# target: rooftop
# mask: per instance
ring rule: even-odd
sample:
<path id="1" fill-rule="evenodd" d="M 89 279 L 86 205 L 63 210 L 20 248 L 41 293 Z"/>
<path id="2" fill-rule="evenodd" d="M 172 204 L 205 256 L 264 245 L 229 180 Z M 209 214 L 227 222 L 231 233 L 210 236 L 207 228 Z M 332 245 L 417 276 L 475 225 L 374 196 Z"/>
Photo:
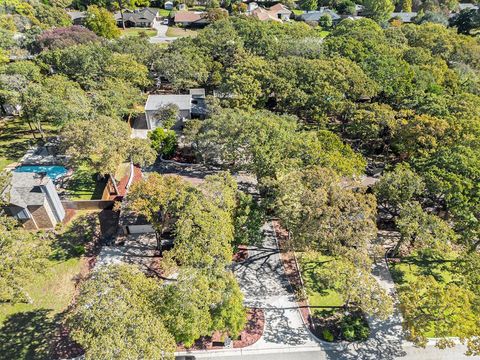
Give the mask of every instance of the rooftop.
<path id="1" fill-rule="evenodd" d="M 45 194 L 40 187 L 42 185 L 47 185 L 51 180 L 48 176 L 44 176 L 35 173 L 19 172 L 13 172 L 11 175 L 10 185 L 5 188 L 3 192 L 3 197 L 6 197 L 9 203 L 24 208 L 28 205 L 42 205 L 44 202 Z"/>
<path id="2" fill-rule="evenodd" d="M 149 95 L 147 101 L 145 105 L 145 111 L 151 111 L 158 110 L 162 106 L 170 104 L 174 104 L 178 106 L 180 110 L 190 110 L 192 106 L 191 101 L 191 95 L 179 95 L 177 94 L 173 95 L 169 94 L 167 95 Z"/>

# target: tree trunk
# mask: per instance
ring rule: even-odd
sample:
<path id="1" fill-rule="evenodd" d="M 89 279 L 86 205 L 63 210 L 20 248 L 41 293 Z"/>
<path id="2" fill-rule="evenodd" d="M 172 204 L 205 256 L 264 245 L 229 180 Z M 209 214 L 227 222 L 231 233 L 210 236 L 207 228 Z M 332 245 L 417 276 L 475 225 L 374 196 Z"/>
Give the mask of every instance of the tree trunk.
<path id="1" fill-rule="evenodd" d="M 30 121 L 27 121 L 27 123 L 32 133 L 34 139 L 36 139 L 36 136 L 35 131 Z"/>
<path id="2" fill-rule="evenodd" d="M 44 140 L 45 140 L 45 135 L 42 128 L 41 123 L 40 121 L 37 121 L 36 125 L 39 132 L 41 136 L 41 139 Z"/>
<path id="3" fill-rule="evenodd" d="M 160 234 L 156 231 L 155 230 L 156 242 L 157 242 L 156 249 L 157 250 L 159 251 L 159 255 L 162 256 L 162 249 L 161 238 L 162 238 L 161 234 Z"/>

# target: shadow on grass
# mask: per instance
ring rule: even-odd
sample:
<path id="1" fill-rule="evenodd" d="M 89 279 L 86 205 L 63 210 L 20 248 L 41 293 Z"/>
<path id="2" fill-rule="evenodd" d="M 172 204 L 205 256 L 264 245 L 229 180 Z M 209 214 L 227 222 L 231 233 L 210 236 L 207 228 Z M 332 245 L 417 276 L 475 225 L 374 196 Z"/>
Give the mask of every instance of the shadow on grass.
<path id="1" fill-rule="evenodd" d="M 408 280 L 408 276 L 432 276 L 439 282 L 443 282 L 448 281 L 453 270 L 452 267 L 456 262 L 457 260 L 429 256 L 428 254 L 419 254 L 402 258 L 400 262 L 401 263 L 393 264 L 389 267 L 394 282 L 400 285 L 405 284 Z"/>
<path id="2" fill-rule="evenodd" d="M 55 260 L 67 260 L 74 257 L 78 257 L 82 255 L 87 255 L 96 241 L 98 235 L 99 217 L 97 213 L 92 213 L 87 215 L 76 218 L 72 222 L 64 232 L 56 235 L 54 240 L 53 247 L 53 253 L 52 258 Z"/>
<path id="3" fill-rule="evenodd" d="M 25 359 L 51 359 L 50 352 L 50 344 L 55 335 L 56 329 L 56 322 L 54 318 L 49 316 L 50 310 L 42 309 L 32 311 L 17 313 L 10 316 L 6 319 L 0 329 L 0 360 Z"/>
<path id="4" fill-rule="evenodd" d="M 303 261 L 301 267 L 304 281 L 307 287 L 311 292 L 315 292 L 322 296 L 328 295 L 329 291 L 328 285 L 324 282 L 316 275 L 316 271 L 326 267 L 328 263 L 334 259 L 327 259 L 329 260 L 307 261 Z"/>
<path id="5" fill-rule="evenodd" d="M 101 199 L 106 183 L 106 181 L 102 180 L 97 180 L 97 175 L 87 170 L 80 169 L 75 171 L 75 172 L 71 179 L 69 179 L 65 186 L 66 189 L 70 197 L 78 199 L 92 200 L 97 199 Z"/>
<path id="6" fill-rule="evenodd" d="M 118 223 L 118 212 L 108 209 L 87 214 L 74 219 L 65 231 L 56 235 L 53 244 L 53 252 L 52 259 L 57 260 L 67 260 L 74 257 L 78 257 L 83 255 L 90 256 L 96 255 L 99 249 L 99 245 L 103 242 L 109 242 L 116 234 Z"/>

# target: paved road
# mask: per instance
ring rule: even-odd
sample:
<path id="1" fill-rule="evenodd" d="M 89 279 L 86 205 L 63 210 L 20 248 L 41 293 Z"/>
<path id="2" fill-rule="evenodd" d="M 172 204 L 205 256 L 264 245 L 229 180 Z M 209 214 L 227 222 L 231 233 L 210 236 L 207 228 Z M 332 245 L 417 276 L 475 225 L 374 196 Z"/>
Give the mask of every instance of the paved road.
<path id="1" fill-rule="evenodd" d="M 218 354 L 214 354 L 195 356 L 199 359 L 211 359 L 216 360 L 220 359 L 231 360 L 341 360 L 345 359 L 366 360 L 380 360 L 389 359 L 389 357 L 385 357 L 381 354 L 376 354 L 372 353 L 371 356 L 355 356 L 349 351 L 337 350 L 339 351 L 308 350 L 298 349 L 294 351 L 281 351 L 264 353 L 243 351 L 243 353 Z M 425 349 L 410 347 L 405 349 L 405 352 L 398 354 L 394 359 L 401 360 L 471 360 L 478 359 L 478 357 L 468 357 L 464 355 L 465 347 L 461 346 L 455 347 L 457 348 L 445 350 L 429 347 Z"/>

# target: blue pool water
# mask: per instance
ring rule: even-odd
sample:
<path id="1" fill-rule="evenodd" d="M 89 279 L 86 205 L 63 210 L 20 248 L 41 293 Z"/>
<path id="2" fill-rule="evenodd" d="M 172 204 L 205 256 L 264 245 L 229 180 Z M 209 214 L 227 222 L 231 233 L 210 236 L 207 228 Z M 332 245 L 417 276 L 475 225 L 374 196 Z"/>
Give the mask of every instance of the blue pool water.
<path id="1" fill-rule="evenodd" d="M 55 180 L 64 175 L 68 172 L 67 168 L 66 168 L 62 166 L 54 165 L 50 166 L 32 165 L 23 165 L 18 167 L 13 171 L 18 172 L 43 173 L 46 173 L 48 177 L 49 177 L 53 180 Z"/>

